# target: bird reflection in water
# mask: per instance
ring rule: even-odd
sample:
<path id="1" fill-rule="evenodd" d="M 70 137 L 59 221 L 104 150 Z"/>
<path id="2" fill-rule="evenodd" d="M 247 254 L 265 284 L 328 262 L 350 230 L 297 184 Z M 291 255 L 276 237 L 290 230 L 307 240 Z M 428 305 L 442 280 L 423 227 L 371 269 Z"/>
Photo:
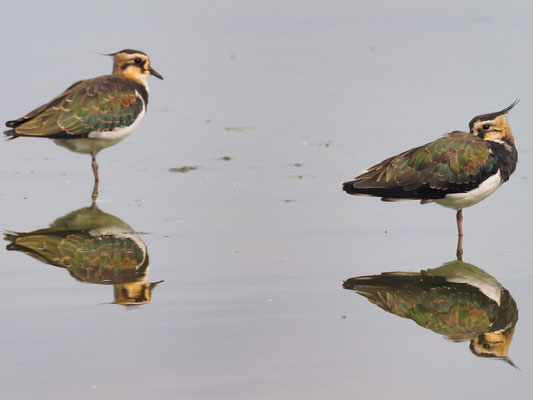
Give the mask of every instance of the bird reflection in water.
<path id="1" fill-rule="evenodd" d="M 151 300 L 151 294 L 154 287 L 163 281 L 147 282 L 149 260 L 146 246 L 139 236 L 130 226 L 120 219 L 99 209 L 94 203 L 91 207 L 82 208 L 57 219 L 47 228 L 25 233 L 6 233 L 4 239 L 10 242 L 7 246 L 8 250 L 20 251 L 50 265 L 66 268 L 74 279 L 88 283 L 114 285 L 114 303 L 127 306 L 146 304 Z"/>
<path id="2" fill-rule="evenodd" d="M 438 268 L 423 270 L 419 273 L 401 272 L 389 272 L 376 275 L 350 278 L 344 282 L 343 288 L 353 290 L 387 312 L 406 318 L 411 319 L 421 326 L 444 336 L 450 340 L 458 342 L 469 340 L 471 352 L 477 356 L 502 359 L 517 369 L 515 364 L 507 357 L 508 350 L 518 318 L 518 308 L 510 294 L 497 280 L 476 266 L 457 260 L 445 264 Z"/>

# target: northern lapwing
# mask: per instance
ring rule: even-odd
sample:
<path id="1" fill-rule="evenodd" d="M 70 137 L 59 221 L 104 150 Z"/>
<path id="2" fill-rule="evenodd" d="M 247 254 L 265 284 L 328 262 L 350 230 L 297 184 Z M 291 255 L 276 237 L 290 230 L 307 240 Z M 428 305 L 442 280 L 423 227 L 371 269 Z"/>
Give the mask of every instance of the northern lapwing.
<path id="1" fill-rule="evenodd" d="M 91 154 L 95 183 L 93 191 L 93 201 L 98 193 L 98 165 L 95 158 L 99 151 L 120 142 L 136 128 L 146 113 L 149 89 L 147 83 L 147 78 L 150 74 L 162 80 L 164 78 L 152 68 L 148 56 L 142 51 L 126 49 L 108 55 L 113 57 L 113 67 L 112 74 L 75 82 L 62 93 L 47 103 L 37 108 L 20 118 L 6 122 L 6 126 L 12 128 L 3 132 L 10 140 L 20 136 L 48 138 L 54 139 L 56 144 L 63 146 L 74 152 Z"/>
<path id="2" fill-rule="evenodd" d="M 53 266 L 65 268 L 73 278 L 86 283 L 113 285 L 114 303 L 124 305 L 140 305 L 148 303 L 151 298 L 152 291 L 161 281 L 148 283 L 149 260 L 147 246 L 136 232 L 126 223 L 117 217 L 102 211 L 94 203 L 91 207 L 81 208 L 55 220 L 48 228 L 23 233 L 7 232 L 3 238 L 8 241 L 7 250 L 22 252 L 42 262 Z"/>
<path id="3" fill-rule="evenodd" d="M 343 283 L 343 288 L 355 291 L 385 311 L 412 320 L 422 327 L 444 336 L 448 339 L 457 342 L 470 340 L 470 351 L 477 356 L 500 359 L 515 367 L 517 366 L 508 358 L 508 351 L 518 319 L 518 308 L 510 293 L 493 277 L 477 266 L 456 260 L 446 263 L 438 268 L 423 270 L 418 273 L 412 272 L 386 272 L 379 275 L 361 276 L 348 279 Z"/>
<path id="4" fill-rule="evenodd" d="M 515 170 L 517 162 L 517 152 L 513 136 L 505 115 L 518 103 L 517 99 L 513 104 L 500 111 L 476 116 L 469 122 L 469 132 L 454 131 L 432 142 L 391 157 L 372 167 L 351 181 L 342 182 L 343 190 L 349 194 L 381 197 L 382 201 L 421 200 L 421 205 L 432 202 L 457 210 L 456 216 L 458 231 L 457 258 L 462 259 L 462 209 L 476 204 L 490 195 L 506 181 Z"/>

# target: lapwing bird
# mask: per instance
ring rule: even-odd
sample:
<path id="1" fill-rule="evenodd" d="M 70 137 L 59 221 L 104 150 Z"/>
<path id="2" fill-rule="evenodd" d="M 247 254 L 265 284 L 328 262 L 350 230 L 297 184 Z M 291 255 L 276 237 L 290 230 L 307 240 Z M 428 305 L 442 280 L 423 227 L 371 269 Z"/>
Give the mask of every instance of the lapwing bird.
<path id="1" fill-rule="evenodd" d="M 470 341 L 470 351 L 477 356 L 501 359 L 516 367 L 508 357 L 508 351 L 518 319 L 518 308 L 510 293 L 493 277 L 474 265 L 455 260 L 433 269 L 423 270 L 418 273 L 408 272 L 389 272 L 378 275 L 356 277 L 346 280 L 342 286 L 346 289 L 353 290 L 387 312 L 412 320 L 420 326 L 441 335 L 454 342 Z"/>
<path id="2" fill-rule="evenodd" d="M 500 111 L 474 117 L 469 124 L 469 132 L 454 131 L 432 142 L 391 157 L 372 167 L 351 181 L 343 182 L 343 190 L 349 194 L 381 197 L 382 201 L 420 200 L 422 204 L 434 202 L 443 206 L 457 210 L 456 216 L 458 232 L 457 259 L 462 259 L 462 209 L 476 204 L 490 195 L 506 181 L 515 170 L 517 162 L 517 152 L 512 133 L 507 121 L 506 114 L 518 103 L 517 99 L 513 104 Z"/>
<path id="3" fill-rule="evenodd" d="M 147 78 L 150 74 L 162 80 L 164 78 L 152 68 L 148 56 L 142 51 L 127 49 L 109 55 L 114 59 L 112 74 L 77 82 L 68 87 L 64 92 L 47 103 L 37 108 L 20 118 L 6 122 L 6 126 L 12 128 L 3 133 L 12 139 L 22 136 L 48 138 L 54 139 L 56 144 L 63 146 L 74 152 L 91 154 L 95 183 L 93 191 L 93 200 L 97 198 L 99 177 L 96 156 L 100 150 L 118 143 L 130 134 L 139 124 L 147 110 L 149 88 L 147 84 Z"/>
<path id="4" fill-rule="evenodd" d="M 30 232 L 20 233 L 10 232 L 5 234 L 4 239 L 10 242 L 7 246 L 7 250 L 19 251 L 49 265 L 65 268 L 73 278 L 86 283 L 114 285 L 114 304 L 129 305 L 140 305 L 148 303 L 151 298 L 152 290 L 162 281 L 148 282 L 149 259 L 146 245 L 137 233 L 127 224 L 117 217 L 102 211 L 93 203 L 93 206 L 79 209 L 57 219 L 49 227 Z"/>

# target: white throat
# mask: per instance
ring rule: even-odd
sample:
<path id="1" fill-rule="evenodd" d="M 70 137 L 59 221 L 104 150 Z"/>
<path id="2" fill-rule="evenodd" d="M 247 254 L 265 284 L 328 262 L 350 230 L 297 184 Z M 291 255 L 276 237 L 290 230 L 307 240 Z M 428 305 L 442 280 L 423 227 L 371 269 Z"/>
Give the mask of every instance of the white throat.
<path id="1" fill-rule="evenodd" d="M 140 74 L 142 75 L 139 76 L 139 83 L 141 83 L 144 87 L 146 90 L 148 94 L 149 92 L 149 87 L 147 81 L 147 75 Z"/>

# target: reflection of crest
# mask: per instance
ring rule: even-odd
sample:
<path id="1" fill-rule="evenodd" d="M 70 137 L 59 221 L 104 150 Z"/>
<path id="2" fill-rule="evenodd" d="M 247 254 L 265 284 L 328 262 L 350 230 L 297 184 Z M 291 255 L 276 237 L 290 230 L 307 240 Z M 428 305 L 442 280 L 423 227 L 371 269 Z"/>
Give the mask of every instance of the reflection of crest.
<path id="1" fill-rule="evenodd" d="M 151 298 L 151 291 L 159 282 L 150 283 L 146 281 L 149 262 L 146 245 L 139 236 L 131 227 L 117 217 L 103 212 L 94 206 L 74 211 L 58 219 L 48 228 L 26 233 L 7 233 L 4 238 L 12 243 L 7 245 L 8 250 L 20 251 L 50 265 L 66 268 L 73 277 L 83 282 L 89 283 L 114 285 L 115 303 L 125 305 L 136 305 L 148 303 Z"/>
<path id="2" fill-rule="evenodd" d="M 507 357 L 508 350 L 518 318 L 518 310 L 515 302 L 507 290 L 502 287 L 494 278 L 476 266 L 457 260 L 445 264 L 439 268 L 424 270 L 419 273 L 399 272 L 392 272 L 371 276 L 354 277 L 345 281 L 343 287 L 355 291 L 384 310 L 402 317 L 411 319 L 421 326 L 444 336 L 453 341 L 461 341 L 470 340 L 470 350 L 478 356 L 500 358 L 515 366 Z"/>

